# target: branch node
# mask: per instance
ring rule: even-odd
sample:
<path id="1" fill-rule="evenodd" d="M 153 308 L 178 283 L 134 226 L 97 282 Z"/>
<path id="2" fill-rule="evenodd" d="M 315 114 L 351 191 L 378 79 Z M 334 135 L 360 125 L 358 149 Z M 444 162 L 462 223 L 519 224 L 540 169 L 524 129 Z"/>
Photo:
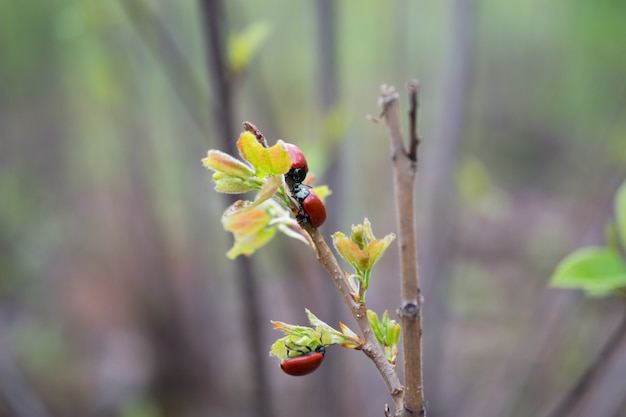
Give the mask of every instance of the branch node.
<path id="1" fill-rule="evenodd" d="M 385 115 L 388 108 L 392 103 L 398 100 L 399 96 L 394 87 L 383 84 L 381 87 L 381 96 L 379 99 L 379 105 L 381 108 L 381 112 L 378 118 L 382 118 Z"/>
<path id="2" fill-rule="evenodd" d="M 404 317 L 413 318 L 417 316 L 419 312 L 419 307 L 418 303 L 410 301 L 405 301 L 407 302 L 404 302 L 400 311 L 399 310 L 399 315 Z"/>
<path id="3" fill-rule="evenodd" d="M 410 100 L 409 123 L 410 139 L 406 148 L 400 124 L 398 96 L 394 90 L 386 86 L 382 87 L 379 103 L 383 105 L 383 114 L 387 122 L 391 144 L 393 164 L 398 230 L 399 238 L 402 290 L 402 304 L 397 313 L 402 319 L 403 344 L 404 348 L 405 389 L 401 407 L 396 408 L 396 415 L 405 417 L 424 415 L 424 398 L 422 386 L 423 377 L 422 362 L 422 330 L 420 309 L 421 299 L 419 292 L 419 278 L 417 256 L 416 231 L 414 211 L 415 197 L 415 180 L 417 168 L 417 146 L 419 142 L 417 135 L 417 100 L 418 82 L 413 80 L 408 83 Z"/>
<path id="4" fill-rule="evenodd" d="M 409 408 L 405 405 L 404 408 L 408 414 L 412 416 L 412 415 L 421 416 L 425 416 L 425 408 L 423 408 L 423 407 L 417 410 L 413 410 Z"/>

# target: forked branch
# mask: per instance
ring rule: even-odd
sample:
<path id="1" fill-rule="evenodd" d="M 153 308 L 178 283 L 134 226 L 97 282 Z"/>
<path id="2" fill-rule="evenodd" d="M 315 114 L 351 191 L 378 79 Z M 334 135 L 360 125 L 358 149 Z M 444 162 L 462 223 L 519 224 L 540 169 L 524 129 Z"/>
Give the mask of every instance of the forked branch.
<path id="1" fill-rule="evenodd" d="M 410 100 L 409 121 L 410 133 L 410 140 L 407 147 L 401 130 L 399 111 L 398 95 L 392 87 L 382 86 L 381 91 L 382 116 L 386 120 L 390 136 L 394 178 L 394 188 L 396 200 L 398 239 L 400 250 L 401 276 L 402 283 L 401 306 L 398 311 L 401 319 L 405 360 L 405 391 L 403 409 L 396 409 L 396 415 L 405 417 L 425 415 L 425 405 L 423 389 L 422 360 L 422 335 L 421 312 L 422 298 L 420 294 L 418 270 L 415 212 L 415 182 L 417 170 L 417 148 L 420 141 L 417 132 L 418 82 L 412 79 L 408 85 Z"/>

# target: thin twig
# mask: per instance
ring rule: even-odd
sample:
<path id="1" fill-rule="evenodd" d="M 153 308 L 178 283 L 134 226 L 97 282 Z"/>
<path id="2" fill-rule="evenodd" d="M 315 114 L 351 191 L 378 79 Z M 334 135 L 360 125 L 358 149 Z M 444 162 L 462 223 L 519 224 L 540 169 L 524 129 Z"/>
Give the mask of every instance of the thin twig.
<path id="1" fill-rule="evenodd" d="M 409 150 L 409 158 L 413 161 L 417 162 L 417 148 L 420 142 L 420 139 L 417 132 L 418 131 L 417 120 L 418 122 L 417 115 L 419 104 L 418 100 L 419 82 L 417 79 L 413 79 L 408 82 L 407 87 L 409 94 L 410 106 L 408 116 L 409 114 L 409 133 L 410 137 Z"/>
<path id="2" fill-rule="evenodd" d="M 302 226 L 310 235 L 317 253 L 318 260 L 328 272 L 355 320 L 361 332 L 365 342 L 362 348 L 363 352 L 372 360 L 382 377 L 391 395 L 397 411 L 402 408 L 403 394 L 403 388 L 399 380 L 394 366 L 389 363 L 386 359 L 383 351 L 374 334 L 367 317 L 367 309 L 365 303 L 359 303 L 352 297 L 350 288 L 346 280 L 345 275 L 320 231 L 307 223 Z"/>
<path id="3" fill-rule="evenodd" d="M 419 141 L 417 134 L 412 132 L 410 148 L 415 148 L 415 157 L 411 157 L 411 152 L 406 152 L 400 125 L 398 95 L 392 87 L 382 86 L 381 91 L 382 114 L 387 122 L 391 142 L 398 229 L 402 283 L 401 306 L 398 312 L 401 318 L 405 359 L 405 387 L 404 404 L 402 410 L 396 409 L 396 414 L 405 417 L 425 414 L 425 404 L 423 390 L 422 359 L 422 340 L 421 307 L 422 301 L 419 288 L 416 235 L 414 194 L 417 169 L 416 160 L 417 145 Z M 409 87 L 411 108 L 409 114 L 411 118 L 417 118 L 417 88 Z M 416 119 L 410 122 L 411 129 L 416 128 Z"/>
<path id="4" fill-rule="evenodd" d="M 243 122 L 244 130 L 253 134 L 254 134 L 257 140 L 263 147 L 268 148 L 268 144 L 266 139 L 259 129 L 253 124 L 251 122 L 245 121 Z"/>
<path id="5" fill-rule="evenodd" d="M 357 302 L 352 296 L 350 287 L 346 279 L 346 275 L 339 265 L 331 250 L 320 231 L 309 223 L 304 223 L 302 226 L 309 235 L 317 254 L 317 259 L 327 271 L 358 325 L 365 342 L 361 349 L 374 363 L 381 375 L 394 401 L 396 409 L 400 409 L 402 404 L 403 388 L 399 380 L 394 366 L 388 362 L 381 347 L 374 334 L 368 319 L 366 304 Z M 245 130 L 255 135 L 260 142 L 265 141 L 263 134 L 254 124 L 246 121 L 243 126 Z"/>

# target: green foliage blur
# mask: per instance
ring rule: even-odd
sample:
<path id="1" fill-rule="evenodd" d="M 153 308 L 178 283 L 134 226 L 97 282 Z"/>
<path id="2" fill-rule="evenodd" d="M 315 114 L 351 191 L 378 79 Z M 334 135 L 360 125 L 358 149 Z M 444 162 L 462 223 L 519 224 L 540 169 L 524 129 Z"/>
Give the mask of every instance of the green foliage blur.
<path id="1" fill-rule="evenodd" d="M 250 352 L 265 351 L 275 336 L 268 319 L 275 316 L 291 323 L 305 322 L 304 306 L 330 324 L 350 319 L 331 304 L 336 296 L 308 248 L 274 240 L 254 261 L 261 318 L 268 323 L 257 342 L 247 342 L 240 288 L 233 265 L 224 255 L 233 244 L 219 222 L 229 202 L 218 196 L 200 159 L 222 142 L 213 111 L 222 104 L 212 86 L 199 2 L 154 0 L 25 0 L 0 2 L 0 416 L 256 416 L 254 372 L 264 370 L 275 416 L 332 414 L 378 416 L 389 398 L 375 371 L 358 352 L 329 348 L 322 370 L 295 382 L 280 372 L 272 358 L 256 366 Z M 603 244 L 603 231 L 617 188 L 626 176 L 626 2 L 616 1 L 463 0 L 385 2 L 346 0 L 333 2 L 333 82 L 319 64 L 325 48 L 318 37 L 329 30 L 317 15 L 317 1 L 236 1 L 225 2 L 225 44 L 229 45 L 237 133 L 245 119 L 255 123 L 272 144 L 279 138 L 299 145 L 320 183 L 330 183 L 329 216 L 322 230 L 327 237 L 366 217 L 380 233 L 396 232 L 386 129 L 365 118 L 376 113 L 380 83 L 393 84 L 402 95 L 407 79 L 418 76 L 421 86 L 418 212 L 421 268 L 425 301 L 425 391 L 432 415 L 537 416 L 562 394 L 599 349 L 624 308 L 619 300 L 590 300 L 573 291 L 545 289 L 557 262 L 576 248 Z M 397 255 L 393 245 L 376 268 L 383 278 L 372 280 L 367 303 L 374 311 L 396 311 L 399 300 Z M 626 414 L 624 378 L 605 376 L 587 405 L 597 417 Z M 322 92 L 334 84 L 334 100 L 326 104 Z"/>
<path id="2" fill-rule="evenodd" d="M 620 187 L 617 192 L 614 205 L 615 221 L 609 221 L 607 227 L 607 247 L 585 247 L 575 251 L 560 262 L 551 278 L 551 285 L 555 287 L 579 289 L 584 291 L 592 297 L 604 297 L 614 295 L 626 297 L 626 263 L 622 255 L 623 251 L 623 245 L 626 241 L 626 180 Z"/>

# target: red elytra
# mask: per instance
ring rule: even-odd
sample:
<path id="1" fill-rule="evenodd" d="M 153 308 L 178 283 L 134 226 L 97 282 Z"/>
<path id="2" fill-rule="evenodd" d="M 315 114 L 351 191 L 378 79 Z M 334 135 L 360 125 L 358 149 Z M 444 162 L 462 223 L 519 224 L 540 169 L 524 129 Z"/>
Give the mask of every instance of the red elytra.
<path id="1" fill-rule="evenodd" d="M 302 212 L 297 216 L 297 220 L 301 223 L 309 222 L 316 228 L 322 225 L 326 219 L 326 211 L 324 203 L 321 200 L 313 191 L 302 187 L 294 187 L 292 190 L 293 195 L 296 200 L 302 206 Z"/>
<path id="2" fill-rule="evenodd" d="M 286 175 L 286 177 L 291 178 L 295 186 L 301 184 L 305 179 L 308 172 L 308 165 L 305 157 L 302 151 L 295 145 L 289 143 L 285 143 L 285 147 L 288 152 L 291 159 L 292 163 L 290 171 Z"/>
<path id="3" fill-rule="evenodd" d="M 324 358 L 325 350 L 324 346 L 320 346 L 314 351 L 295 357 L 287 359 L 280 363 L 280 368 L 286 373 L 293 376 L 301 376 L 309 374 L 316 370 L 320 365 Z"/>

